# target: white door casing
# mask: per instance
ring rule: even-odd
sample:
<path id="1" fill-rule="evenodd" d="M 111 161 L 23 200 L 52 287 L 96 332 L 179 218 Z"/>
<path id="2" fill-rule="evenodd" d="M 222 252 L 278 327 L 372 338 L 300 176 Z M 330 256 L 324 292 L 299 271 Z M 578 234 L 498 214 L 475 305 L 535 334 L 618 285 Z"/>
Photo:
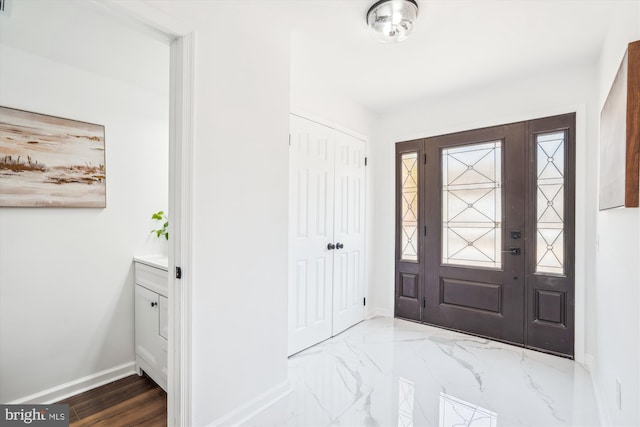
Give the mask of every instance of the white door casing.
<path id="1" fill-rule="evenodd" d="M 289 233 L 289 356 L 339 333 L 363 319 L 365 230 L 364 226 L 365 178 L 364 159 L 365 142 L 309 120 L 291 114 Z M 328 247 L 340 243 L 340 249 Z"/>
<path id="2" fill-rule="evenodd" d="M 168 348 L 168 372 L 167 421 L 169 426 L 191 426 L 192 354 L 191 332 L 192 328 L 192 280 L 191 276 L 192 266 L 191 244 L 192 240 L 193 148 L 194 110 L 195 42 L 196 34 L 194 29 L 175 16 L 166 13 L 142 0 L 132 0 L 124 2 L 117 0 L 93 0 L 93 4 L 139 24 L 141 29 L 149 31 L 160 40 L 165 40 L 170 46 L 170 101 L 169 134 L 169 211 L 173 217 L 170 225 L 171 241 L 169 249 L 169 267 Z M 175 278 L 173 273 L 178 265 L 182 268 L 182 279 Z"/>

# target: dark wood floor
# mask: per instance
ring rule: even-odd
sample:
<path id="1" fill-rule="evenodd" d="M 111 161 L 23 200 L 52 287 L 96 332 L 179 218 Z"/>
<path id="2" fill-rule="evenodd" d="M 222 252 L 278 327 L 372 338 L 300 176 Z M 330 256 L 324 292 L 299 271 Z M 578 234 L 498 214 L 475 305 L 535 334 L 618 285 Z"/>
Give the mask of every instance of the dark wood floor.
<path id="1" fill-rule="evenodd" d="M 69 411 L 70 425 L 74 427 L 89 426 L 122 427 L 127 426 L 167 426 L 167 402 L 166 393 L 154 382 L 145 376 L 132 375 L 122 379 L 61 401 L 56 403 L 69 404 Z"/>

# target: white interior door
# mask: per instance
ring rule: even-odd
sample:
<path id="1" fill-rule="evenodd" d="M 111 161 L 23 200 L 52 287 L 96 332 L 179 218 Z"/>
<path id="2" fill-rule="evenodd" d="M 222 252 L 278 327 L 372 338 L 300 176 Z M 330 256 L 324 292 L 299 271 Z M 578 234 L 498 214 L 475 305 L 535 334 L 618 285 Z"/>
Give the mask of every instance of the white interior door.
<path id="1" fill-rule="evenodd" d="M 333 336 L 363 320 L 364 316 L 364 307 L 365 221 L 365 142 L 340 132 L 336 132 L 335 145 L 335 192 L 334 239 L 336 246 L 334 257 L 333 304 Z"/>
<path id="2" fill-rule="evenodd" d="M 333 250 L 328 249 L 328 245 L 333 243 L 334 201 L 334 131 L 310 121 L 292 115 L 290 124 L 291 130 L 290 153 L 289 256 L 289 356 L 330 337 L 332 333 L 332 300 Z"/>

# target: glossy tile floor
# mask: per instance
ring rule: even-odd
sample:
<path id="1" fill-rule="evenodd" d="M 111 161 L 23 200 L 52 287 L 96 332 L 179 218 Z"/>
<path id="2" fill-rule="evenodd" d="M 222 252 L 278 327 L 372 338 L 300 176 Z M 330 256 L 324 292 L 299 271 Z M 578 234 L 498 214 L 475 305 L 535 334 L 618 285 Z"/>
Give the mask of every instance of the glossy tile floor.
<path id="1" fill-rule="evenodd" d="M 581 365 L 569 360 L 475 337 L 395 319 L 377 318 L 361 323 L 333 338 L 289 358 L 289 375 L 293 392 L 245 424 L 249 426 L 436 426 L 440 427 L 465 426 L 598 426 L 597 410 L 589 374 Z"/>

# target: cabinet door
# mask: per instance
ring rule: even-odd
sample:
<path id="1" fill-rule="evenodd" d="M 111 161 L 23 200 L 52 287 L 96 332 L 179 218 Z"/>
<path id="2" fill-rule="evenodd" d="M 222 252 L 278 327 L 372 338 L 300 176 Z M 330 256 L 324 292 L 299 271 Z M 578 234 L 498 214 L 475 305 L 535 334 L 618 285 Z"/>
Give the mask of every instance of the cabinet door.
<path id="1" fill-rule="evenodd" d="M 295 353 L 330 337 L 332 332 L 332 293 L 333 251 L 328 245 L 333 244 L 334 186 L 334 130 L 295 116 L 291 116 L 290 179 L 289 280 L 289 354 Z"/>
<path id="2" fill-rule="evenodd" d="M 335 205 L 334 240 L 337 246 L 334 252 L 333 297 L 333 336 L 363 320 L 364 312 L 365 232 L 365 142 L 340 132 L 336 132 L 335 151 Z"/>
<path id="3" fill-rule="evenodd" d="M 136 354 L 143 358 L 153 368 L 158 369 L 160 362 L 158 356 L 160 354 L 159 335 L 159 309 L 158 305 L 159 299 L 159 295 L 139 285 L 135 285 L 135 340 Z"/>
<path id="4" fill-rule="evenodd" d="M 165 339 L 168 339 L 168 298 L 163 296 L 159 296 L 159 335 Z"/>

